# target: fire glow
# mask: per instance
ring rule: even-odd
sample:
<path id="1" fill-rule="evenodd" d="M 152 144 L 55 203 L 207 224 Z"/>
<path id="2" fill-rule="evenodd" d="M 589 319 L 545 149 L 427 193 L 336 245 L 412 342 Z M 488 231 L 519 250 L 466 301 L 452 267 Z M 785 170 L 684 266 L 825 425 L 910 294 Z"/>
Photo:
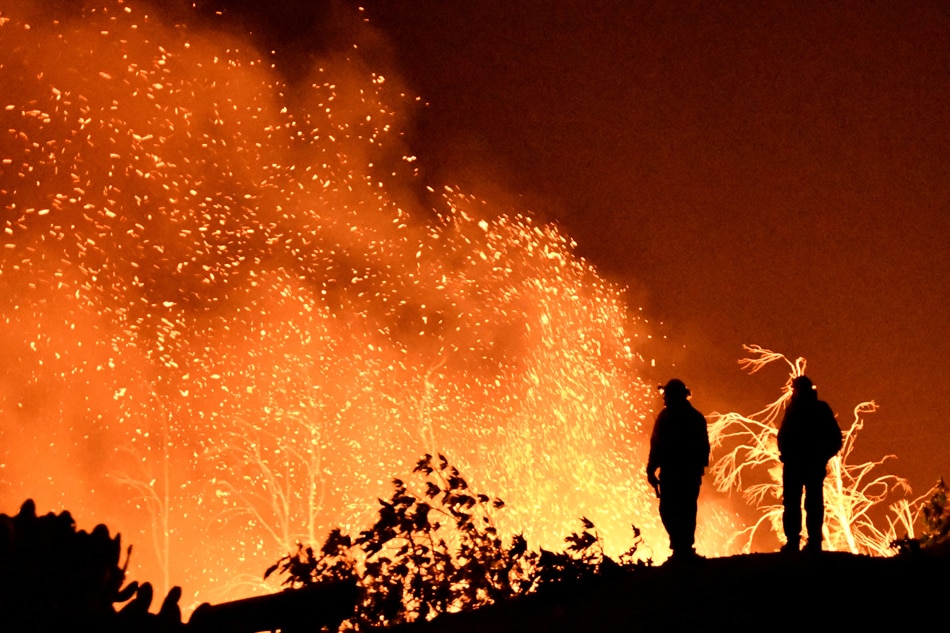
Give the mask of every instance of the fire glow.
<path id="1" fill-rule="evenodd" d="M 300 86 L 287 86 L 257 57 L 226 37 L 202 38 L 183 27 L 166 26 L 133 3 L 116 2 L 64 22 L 42 17 L 33 3 L 1 2 L 0 27 L 2 258 L 0 262 L 0 502 L 7 513 L 32 496 L 40 509 L 69 509 L 78 517 L 106 523 L 135 545 L 133 578 L 180 586 L 196 601 L 234 597 L 256 586 L 264 569 L 300 541 L 315 542 L 333 525 L 359 530 L 394 476 L 406 476 L 421 453 L 446 453 L 478 489 L 501 496 L 509 506 L 497 519 L 512 532 L 523 531 L 532 546 L 558 547 L 582 514 L 594 520 L 612 551 L 626 550 L 635 522 L 660 558 L 667 542 L 643 477 L 644 421 L 652 417 L 653 396 L 637 377 L 639 321 L 614 288 L 574 254 L 571 240 L 523 214 L 501 214 L 476 198 L 446 189 L 437 215 L 401 201 L 389 183 L 412 181 L 415 161 L 399 147 L 400 109 L 413 102 L 391 82 L 343 56 L 328 59 Z M 725 553 L 722 529 L 708 520 L 699 535 L 705 554 Z"/>

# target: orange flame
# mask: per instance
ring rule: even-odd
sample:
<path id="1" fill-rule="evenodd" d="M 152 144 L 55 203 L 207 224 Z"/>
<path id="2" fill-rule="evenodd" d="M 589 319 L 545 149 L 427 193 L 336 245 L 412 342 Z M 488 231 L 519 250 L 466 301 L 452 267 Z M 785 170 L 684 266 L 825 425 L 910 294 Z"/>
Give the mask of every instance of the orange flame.
<path id="1" fill-rule="evenodd" d="M 182 584 L 195 602 L 233 597 L 258 584 L 263 570 L 299 541 L 316 542 L 330 526 L 359 529 L 376 499 L 425 452 L 449 454 L 476 487 L 503 497 L 510 507 L 498 520 L 511 532 L 524 531 L 531 544 L 557 548 L 582 514 L 594 520 L 613 552 L 627 549 L 635 522 L 660 556 L 665 542 L 642 472 L 647 393 L 637 376 L 639 319 L 625 307 L 620 290 L 604 281 L 557 230 L 519 214 L 501 215 L 477 199 L 446 189 L 436 222 L 401 207 L 387 182 L 414 182 L 414 157 L 399 155 L 398 109 L 412 102 L 391 82 L 341 58 L 316 69 L 303 87 L 284 85 L 236 41 L 200 39 L 185 28 L 162 25 L 134 3 L 118 1 L 71 21 L 44 20 L 30 3 L 0 2 L 3 253 L 0 262 L 0 349 L 0 502 L 10 510 L 26 498 L 119 528 L 138 547 L 132 561 L 153 583 Z M 720 525 L 700 536 L 709 554 L 721 547 Z"/>

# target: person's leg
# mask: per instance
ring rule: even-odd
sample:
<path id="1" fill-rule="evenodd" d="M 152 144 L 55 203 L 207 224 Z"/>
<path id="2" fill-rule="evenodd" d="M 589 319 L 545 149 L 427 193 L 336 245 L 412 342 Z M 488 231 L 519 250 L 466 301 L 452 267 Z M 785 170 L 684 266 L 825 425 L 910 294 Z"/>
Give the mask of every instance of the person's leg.
<path id="1" fill-rule="evenodd" d="M 693 553 L 698 505 L 698 497 L 701 479 L 697 478 L 669 478 L 661 484 L 661 516 L 670 538 L 670 546 L 674 553 L 688 555 Z"/>
<path id="2" fill-rule="evenodd" d="M 801 508 L 803 484 L 797 469 L 786 464 L 783 469 L 783 529 L 787 543 L 786 548 L 797 550 L 799 546 L 802 523 Z"/>
<path id="3" fill-rule="evenodd" d="M 822 469 L 810 474 L 805 484 L 805 521 L 808 538 L 807 549 L 818 551 L 821 550 L 824 507 L 823 498 L 823 486 L 825 471 L 823 467 Z"/>
<path id="4" fill-rule="evenodd" d="M 675 491 L 667 490 L 666 484 L 661 484 L 661 496 L 659 502 L 659 510 L 661 521 L 669 537 L 670 545 L 670 549 L 674 550 L 674 543 L 676 539 L 675 532 L 676 525 L 674 515 L 675 505 L 674 501 L 675 497 Z"/>
<path id="5" fill-rule="evenodd" d="M 701 478 L 697 478 L 684 483 L 682 517 L 682 538 L 683 548 L 691 553 L 694 553 L 695 535 L 697 523 L 698 503 L 698 499 L 701 482 Z"/>

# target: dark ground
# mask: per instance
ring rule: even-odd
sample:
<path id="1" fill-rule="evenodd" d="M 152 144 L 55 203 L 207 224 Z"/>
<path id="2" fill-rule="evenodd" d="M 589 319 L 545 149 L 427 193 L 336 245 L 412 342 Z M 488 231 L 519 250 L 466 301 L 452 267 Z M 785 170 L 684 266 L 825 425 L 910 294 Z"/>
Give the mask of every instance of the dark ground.
<path id="1" fill-rule="evenodd" d="M 405 633 L 530 632 L 535 633 L 649 631 L 841 630 L 852 631 L 860 627 L 882 630 L 930 629 L 940 620 L 950 593 L 950 558 L 946 556 L 923 555 L 884 559 L 837 553 L 813 555 L 756 554 L 706 560 L 689 566 L 647 568 L 532 596 L 467 613 L 444 616 L 428 623 L 394 629 Z"/>

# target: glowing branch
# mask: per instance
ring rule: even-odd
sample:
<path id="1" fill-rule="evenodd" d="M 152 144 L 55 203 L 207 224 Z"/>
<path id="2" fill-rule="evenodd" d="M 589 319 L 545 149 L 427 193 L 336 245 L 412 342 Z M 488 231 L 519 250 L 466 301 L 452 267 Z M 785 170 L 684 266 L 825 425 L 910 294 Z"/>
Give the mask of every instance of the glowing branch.
<path id="1" fill-rule="evenodd" d="M 747 417 L 737 413 L 713 414 L 709 430 L 711 443 L 718 454 L 711 468 L 716 488 L 721 491 L 739 490 L 746 501 L 755 508 L 759 518 L 735 536 L 744 551 L 750 551 L 756 534 L 766 522 L 779 539 L 783 540 L 782 519 L 782 464 L 779 458 L 777 436 L 780 417 L 791 396 L 791 381 L 804 373 L 806 362 L 803 357 L 791 362 L 785 355 L 754 345 L 743 348 L 755 356 L 738 361 L 742 368 L 753 374 L 772 362 L 783 361 L 788 366 L 789 375 L 779 398 L 761 410 Z M 911 508 L 918 501 L 910 502 L 903 498 L 886 505 L 895 494 L 910 494 L 910 488 L 906 480 L 891 474 L 875 475 L 876 469 L 893 456 L 889 455 L 879 460 L 852 465 L 849 461 L 866 414 L 872 413 L 878 408 L 874 402 L 865 402 L 855 406 L 853 421 L 843 432 L 844 440 L 842 449 L 829 463 L 824 486 L 825 512 L 824 537 L 831 549 L 886 556 L 892 553 L 891 543 L 896 539 L 898 526 L 904 526 L 906 533 L 913 534 L 913 523 L 916 517 Z M 886 518 L 887 526 L 878 528 L 873 515 L 886 506 L 894 516 Z"/>

